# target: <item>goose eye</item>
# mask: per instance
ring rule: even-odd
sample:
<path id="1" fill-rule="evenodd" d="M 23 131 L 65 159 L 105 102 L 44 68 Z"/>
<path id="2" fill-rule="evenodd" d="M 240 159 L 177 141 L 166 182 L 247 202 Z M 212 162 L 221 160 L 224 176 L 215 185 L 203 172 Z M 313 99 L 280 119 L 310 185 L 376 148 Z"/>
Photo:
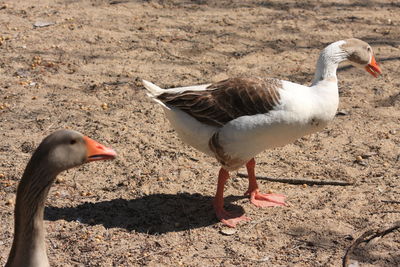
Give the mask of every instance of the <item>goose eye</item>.
<path id="1" fill-rule="evenodd" d="M 371 52 L 371 48 L 369 47 L 367 47 L 367 51 L 370 52 Z"/>
<path id="2" fill-rule="evenodd" d="M 70 142 L 71 145 L 75 144 L 77 141 L 74 139 L 73 138 Z"/>

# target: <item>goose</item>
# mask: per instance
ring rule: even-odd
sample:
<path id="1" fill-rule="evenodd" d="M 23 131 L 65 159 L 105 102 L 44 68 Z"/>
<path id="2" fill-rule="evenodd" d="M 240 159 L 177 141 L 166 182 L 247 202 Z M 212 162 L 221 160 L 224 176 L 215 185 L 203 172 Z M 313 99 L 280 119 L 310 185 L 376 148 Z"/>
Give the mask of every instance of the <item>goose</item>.
<path id="1" fill-rule="evenodd" d="M 45 230 L 43 225 L 44 207 L 47 196 L 51 186 L 59 173 L 66 170 L 83 164 L 87 162 L 112 159 L 116 157 L 116 152 L 112 149 L 106 147 L 76 131 L 70 130 L 58 130 L 45 138 L 34 152 L 24 172 L 17 189 L 15 210 L 14 217 L 15 221 L 14 230 L 14 237 L 11 250 L 5 267 L 44 267 L 49 266 L 45 245 Z"/>
<path id="2" fill-rule="evenodd" d="M 280 194 L 266 194 L 260 193 L 255 174 L 255 156 L 265 150 L 284 146 L 304 136 L 321 130 L 333 119 L 337 111 L 339 101 L 338 86 L 336 73 L 339 63 L 347 60 L 354 65 L 364 69 L 376 78 L 382 73 L 375 59 L 371 46 L 362 40 L 353 38 L 334 42 L 323 49 L 317 61 L 315 74 L 311 86 L 305 86 L 288 81 L 271 78 L 253 77 L 240 77 L 230 78 L 219 82 L 193 86 L 164 89 L 144 79 L 143 84 L 148 91 L 147 95 L 161 106 L 168 120 L 183 142 L 208 155 L 216 158 L 221 165 L 219 172 L 217 188 L 213 204 L 217 218 L 224 224 L 230 227 L 235 227 L 238 222 L 250 220 L 243 214 L 235 214 L 224 209 L 224 201 L 223 196 L 225 183 L 229 177 L 229 173 L 245 165 L 247 169 L 249 182 L 248 189 L 244 194 L 250 196 L 250 202 L 258 207 L 285 206 L 285 196 Z"/>

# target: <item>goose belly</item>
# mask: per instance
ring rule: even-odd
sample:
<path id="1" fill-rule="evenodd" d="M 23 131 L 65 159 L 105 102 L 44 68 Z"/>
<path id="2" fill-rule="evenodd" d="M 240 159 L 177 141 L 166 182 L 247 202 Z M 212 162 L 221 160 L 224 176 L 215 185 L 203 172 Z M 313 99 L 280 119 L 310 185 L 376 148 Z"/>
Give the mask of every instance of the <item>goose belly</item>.
<path id="1" fill-rule="evenodd" d="M 292 143 L 296 140 L 306 135 L 317 132 L 324 128 L 327 124 L 327 122 L 314 119 L 307 121 L 273 121 L 268 117 L 264 115 L 251 116 L 256 117 L 260 116 L 262 118 L 243 118 L 243 121 L 236 121 L 225 126 L 220 133 L 220 143 L 224 149 L 225 152 L 234 158 L 243 159 L 245 162 L 265 150 L 283 146 L 287 144 Z"/>

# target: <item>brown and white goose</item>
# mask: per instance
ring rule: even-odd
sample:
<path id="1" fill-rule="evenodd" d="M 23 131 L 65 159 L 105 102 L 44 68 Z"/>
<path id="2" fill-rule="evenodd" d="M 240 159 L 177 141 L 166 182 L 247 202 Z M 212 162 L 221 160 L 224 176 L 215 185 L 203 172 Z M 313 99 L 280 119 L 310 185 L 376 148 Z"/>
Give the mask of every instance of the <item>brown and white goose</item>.
<path id="1" fill-rule="evenodd" d="M 30 160 L 25 170 L 17 190 L 15 214 L 14 241 L 5 267 L 42 267 L 49 266 L 44 240 L 45 232 L 43 224 L 44 207 L 46 198 L 51 187 L 57 175 L 63 171 L 83 164 L 92 161 L 112 159 L 117 155 L 114 150 L 106 147 L 87 137 L 75 131 L 69 130 L 59 130 L 46 137 L 37 148 Z"/>
<path id="2" fill-rule="evenodd" d="M 250 195 L 251 202 L 260 207 L 285 205 L 284 196 L 277 194 L 263 194 L 259 192 L 254 170 L 255 166 L 254 156 L 265 150 L 286 145 L 301 137 L 322 130 L 334 117 L 338 107 L 339 99 L 336 72 L 339 63 L 347 60 L 356 66 L 363 68 L 375 77 L 382 73 L 376 62 L 370 45 L 358 39 L 353 38 L 334 42 L 323 49 L 318 59 L 316 72 L 311 86 L 305 86 L 287 81 L 270 78 L 232 78 L 216 83 L 168 89 L 163 89 L 147 81 L 143 81 L 149 96 L 162 106 L 166 116 L 180 137 L 184 142 L 205 153 L 216 158 L 222 165 L 219 174 L 217 190 L 214 202 L 214 207 L 217 217 L 228 226 L 233 227 L 240 221 L 250 219 L 243 215 L 238 216 L 228 212 L 224 209 L 223 191 L 225 182 L 229 177 L 228 171 L 235 170 L 246 164 L 249 180 L 249 186 L 246 194 Z"/>

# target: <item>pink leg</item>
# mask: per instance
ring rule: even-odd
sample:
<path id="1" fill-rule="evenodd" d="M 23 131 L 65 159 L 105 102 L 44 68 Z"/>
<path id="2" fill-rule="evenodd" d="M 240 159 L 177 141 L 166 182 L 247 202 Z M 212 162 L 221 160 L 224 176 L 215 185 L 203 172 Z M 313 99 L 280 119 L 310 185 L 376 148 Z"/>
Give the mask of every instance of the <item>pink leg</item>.
<path id="1" fill-rule="evenodd" d="M 214 204 L 214 209 L 217 217 L 221 222 L 230 227 L 235 227 L 238 222 L 250 220 L 249 218 L 243 215 L 233 214 L 235 213 L 227 212 L 224 208 L 224 198 L 223 200 L 224 186 L 226 181 L 229 177 L 229 175 L 228 171 L 223 168 L 221 168 L 219 172 L 218 182 L 216 195 L 215 196 L 213 206 Z"/>
<path id="2" fill-rule="evenodd" d="M 246 195 L 250 195 L 250 199 L 251 203 L 258 207 L 284 206 L 286 205 L 285 200 L 285 196 L 280 194 L 264 194 L 260 193 L 258 187 L 255 174 L 255 161 L 253 157 L 246 165 L 246 166 L 248 173 L 249 185 L 248 189 L 245 194 Z"/>

